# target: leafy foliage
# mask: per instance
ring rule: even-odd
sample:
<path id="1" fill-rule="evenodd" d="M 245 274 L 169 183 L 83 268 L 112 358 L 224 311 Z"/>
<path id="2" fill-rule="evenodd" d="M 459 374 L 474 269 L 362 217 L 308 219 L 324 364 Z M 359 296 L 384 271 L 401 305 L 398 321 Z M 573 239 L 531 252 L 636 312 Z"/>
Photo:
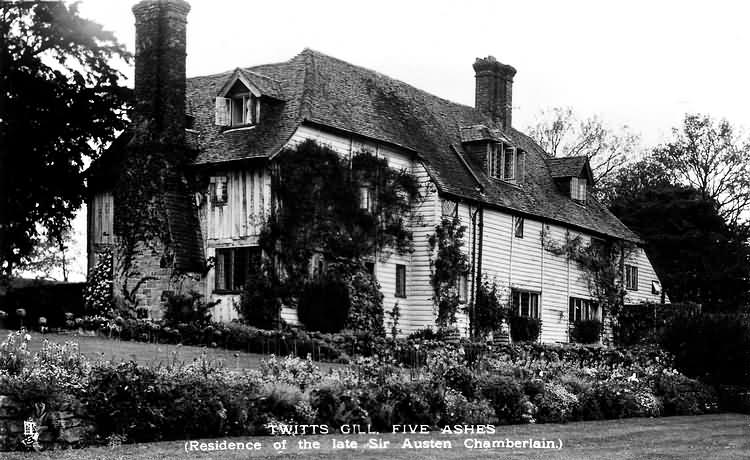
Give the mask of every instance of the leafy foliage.
<path id="1" fill-rule="evenodd" d="M 412 204 L 420 197 L 418 181 L 407 170 L 396 170 L 388 166 L 387 160 L 362 151 L 348 159 L 310 139 L 294 147 L 283 150 L 279 155 L 272 178 L 272 187 L 277 203 L 261 234 L 260 245 L 281 267 L 285 273 L 287 283 L 298 285 L 291 290 L 299 293 L 299 288 L 309 276 L 309 263 L 314 253 L 319 253 L 326 262 L 355 261 L 378 254 L 385 257 L 390 249 L 402 254 L 412 250 L 412 235 L 408 228 L 408 221 L 412 213 Z"/>
<path id="2" fill-rule="evenodd" d="M 513 341 L 529 342 L 533 342 L 537 340 L 541 332 L 541 320 L 537 318 L 534 318 L 513 314 L 509 317 L 510 329 L 510 334 Z"/>
<path id="3" fill-rule="evenodd" d="M 470 318 L 474 326 L 474 330 L 481 336 L 499 330 L 504 321 L 508 315 L 508 310 L 501 302 L 495 281 L 485 278 L 478 287 L 474 307 L 470 312 L 473 312 L 473 317 Z"/>
<path id="4" fill-rule="evenodd" d="M 594 319 L 588 320 L 579 320 L 574 322 L 571 332 L 571 338 L 577 343 L 589 344 L 598 342 L 601 335 L 602 327 L 601 321 Z"/>
<path id="5" fill-rule="evenodd" d="M 85 309 L 88 315 L 106 314 L 110 314 L 113 307 L 113 256 L 111 247 L 105 247 L 98 255 L 98 259 L 89 276 L 83 293 Z"/>
<path id="6" fill-rule="evenodd" d="M 460 277 L 466 275 L 469 269 L 468 255 L 463 252 L 464 238 L 466 227 L 456 215 L 452 218 L 443 218 L 440 224 L 435 227 L 435 233 L 429 237 L 430 249 L 436 254 L 432 262 L 431 284 L 433 289 L 433 299 L 437 308 L 437 317 L 436 321 L 439 326 L 444 327 L 454 324 L 456 320 L 456 314 L 460 305 L 459 290 Z"/>
<path id="7" fill-rule="evenodd" d="M 111 65 L 112 60 L 129 58 L 128 54 L 111 33 L 103 30 L 100 25 L 79 17 L 76 5 L 57 2 L 16 2 L 4 5 L 0 12 L 0 54 L 0 154 L 0 271 L 7 275 L 30 254 L 38 238 L 38 228 L 44 228 L 54 236 L 68 228 L 70 220 L 83 201 L 85 193 L 82 171 L 85 158 L 94 158 L 98 155 L 96 146 L 105 144 L 125 127 L 124 111 L 130 92 L 119 84 L 121 73 Z"/>
<path id="8" fill-rule="evenodd" d="M 277 278 L 271 273 L 267 264 L 263 264 L 260 270 L 254 270 L 249 273 L 241 294 L 240 301 L 236 306 L 237 310 L 245 322 L 252 326 L 264 329 L 273 329 L 279 326 L 282 300 L 284 296 L 284 290 Z"/>
<path id="9" fill-rule="evenodd" d="M 304 287 L 299 300 L 298 309 L 299 320 L 310 330 L 325 332 L 338 332 L 346 326 L 350 305 L 349 292 L 346 286 L 342 281 L 326 277 L 308 282 Z"/>
<path id="10" fill-rule="evenodd" d="M 209 302 L 205 302 L 201 293 L 192 290 L 186 293 L 168 293 L 165 300 L 164 321 L 169 325 L 174 325 L 180 323 L 191 323 L 199 327 L 204 327 L 210 323 L 212 314 L 211 309 L 218 304 L 220 300 Z"/>

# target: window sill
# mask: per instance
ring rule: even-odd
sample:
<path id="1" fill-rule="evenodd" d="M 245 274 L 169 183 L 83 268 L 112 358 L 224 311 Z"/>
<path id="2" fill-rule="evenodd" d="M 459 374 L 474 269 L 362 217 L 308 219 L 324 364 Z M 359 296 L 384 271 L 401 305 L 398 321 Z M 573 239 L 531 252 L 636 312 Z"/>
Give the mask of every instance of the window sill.
<path id="1" fill-rule="evenodd" d="M 406 295 L 402 295 L 394 294 L 394 297 L 397 298 L 406 299 L 407 297 Z"/>
<path id="2" fill-rule="evenodd" d="M 219 295 L 238 295 L 242 293 L 242 291 L 240 290 L 233 290 L 217 289 L 212 290 L 212 294 Z"/>
<path id="3" fill-rule="evenodd" d="M 227 127 L 221 132 L 224 133 L 229 133 L 239 131 L 249 130 L 253 129 L 258 125 L 256 124 L 245 124 L 241 125 L 236 125 L 228 127 Z"/>

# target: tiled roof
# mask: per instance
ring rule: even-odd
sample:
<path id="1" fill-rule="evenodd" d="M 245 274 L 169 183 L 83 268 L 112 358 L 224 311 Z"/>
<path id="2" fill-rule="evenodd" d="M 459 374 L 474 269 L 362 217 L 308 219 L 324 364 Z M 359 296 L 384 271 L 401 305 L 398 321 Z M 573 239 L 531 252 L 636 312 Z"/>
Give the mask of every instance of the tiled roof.
<path id="1" fill-rule="evenodd" d="M 553 178 L 574 177 L 579 177 L 585 166 L 587 161 L 587 156 L 578 156 L 574 157 L 550 158 L 546 159 L 550 172 Z"/>
<path id="2" fill-rule="evenodd" d="M 384 75 L 311 50 L 307 49 L 287 62 L 252 67 L 244 70 L 249 73 L 266 77 L 278 83 L 282 103 L 267 103 L 260 124 L 249 130 L 229 130 L 222 133 L 223 128 L 214 125 L 214 98 L 232 72 L 188 79 L 188 98 L 196 111 L 196 128 L 200 133 L 200 151 L 197 163 L 202 164 L 271 156 L 283 147 L 300 124 L 311 123 L 349 132 L 402 147 L 418 154 L 441 192 L 553 221 L 567 224 L 597 233 L 639 242 L 639 238 L 591 196 L 585 207 L 577 204 L 559 191 L 552 178 L 577 168 L 577 176 L 585 165 L 577 158 L 548 162 L 548 155 L 531 139 L 513 128 L 504 132 L 488 118 L 473 108 L 446 100 Z M 509 141 L 527 152 L 525 176 L 520 187 L 490 178 L 462 149 L 462 143 L 482 140 Z"/>

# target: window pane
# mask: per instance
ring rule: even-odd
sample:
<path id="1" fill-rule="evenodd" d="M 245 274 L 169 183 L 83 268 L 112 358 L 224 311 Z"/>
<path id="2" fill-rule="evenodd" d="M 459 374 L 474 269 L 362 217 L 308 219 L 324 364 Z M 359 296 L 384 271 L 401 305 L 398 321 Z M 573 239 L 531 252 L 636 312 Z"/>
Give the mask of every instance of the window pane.
<path id="1" fill-rule="evenodd" d="M 530 310 L 529 293 L 523 292 L 525 293 L 521 293 L 521 306 L 522 310 L 521 315 L 523 316 L 527 316 L 527 318 L 530 314 Z"/>
<path id="2" fill-rule="evenodd" d="M 215 263 L 215 290 L 222 290 L 226 289 L 225 278 L 225 252 L 222 250 L 216 250 Z"/>
<path id="3" fill-rule="evenodd" d="M 523 238 L 524 226 L 524 221 L 525 219 L 521 217 L 516 217 L 515 220 L 515 237 L 519 238 Z"/>
<path id="4" fill-rule="evenodd" d="M 395 295 L 398 297 L 406 297 L 406 276 L 405 265 L 397 264 L 396 267 L 396 291 Z"/>
<path id="5" fill-rule="evenodd" d="M 506 180 L 510 180 L 514 179 L 514 149 L 507 146 L 504 150 L 504 177 Z"/>

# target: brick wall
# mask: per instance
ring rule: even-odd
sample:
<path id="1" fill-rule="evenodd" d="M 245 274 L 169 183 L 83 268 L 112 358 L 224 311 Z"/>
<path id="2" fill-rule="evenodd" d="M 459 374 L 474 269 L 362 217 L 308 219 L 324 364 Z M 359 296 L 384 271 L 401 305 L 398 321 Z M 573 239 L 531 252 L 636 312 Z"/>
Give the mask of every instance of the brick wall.
<path id="1" fill-rule="evenodd" d="M 94 425 L 80 406 L 69 405 L 65 406 L 61 410 L 37 413 L 34 408 L 26 407 L 12 397 L 0 394 L 0 451 L 21 450 L 25 448 L 21 443 L 24 437 L 24 421 L 29 419 L 35 422 L 40 429 L 38 441 L 40 447 L 45 450 L 54 449 L 65 449 L 85 444 L 94 431 Z"/>

